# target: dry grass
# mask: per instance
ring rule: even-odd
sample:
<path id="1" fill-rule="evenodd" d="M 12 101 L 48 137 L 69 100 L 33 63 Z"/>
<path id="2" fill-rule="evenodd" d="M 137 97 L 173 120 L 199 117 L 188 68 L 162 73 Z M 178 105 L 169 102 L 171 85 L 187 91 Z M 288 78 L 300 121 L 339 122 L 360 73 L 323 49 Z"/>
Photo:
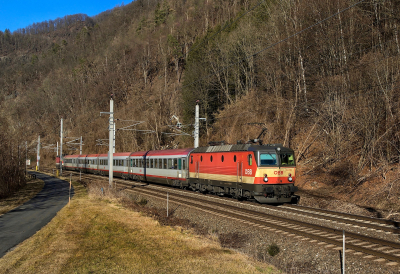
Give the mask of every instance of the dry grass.
<path id="1" fill-rule="evenodd" d="M 122 198 L 111 195 L 102 200 L 95 194 L 86 195 L 86 189 L 79 185 L 75 185 L 75 195 L 70 205 L 63 208 L 51 222 L 32 237 L 18 246 L 0 260 L 0 273 L 138 273 L 280 273 L 266 264 L 254 261 L 243 255 L 221 247 L 219 243 L 193 234 L 188 230 L 167 226 L 163 226 L 157 221 L 140 213 L 124 208 L 113 200 Z M 109 195 L 104 191 L 102 196 Z"/>
<path id="2" fill-rule="evenodd" d="M 13 209 L 23 204 L 33 198 L 37 193 L 41 191 L 44 185 L 44 181 L 37 179 L 33 179 L 35 180 L 28 181 L 25 187 L 16 192 L 9 197 L 4 199 L 0 199 L 0 215 L 4 214 Z"/>

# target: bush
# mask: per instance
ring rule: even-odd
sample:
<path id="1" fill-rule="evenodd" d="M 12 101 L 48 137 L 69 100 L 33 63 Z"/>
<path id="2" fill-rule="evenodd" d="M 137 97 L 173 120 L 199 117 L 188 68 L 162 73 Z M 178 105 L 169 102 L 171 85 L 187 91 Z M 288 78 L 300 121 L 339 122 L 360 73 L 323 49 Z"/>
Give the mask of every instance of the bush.
<path id="1" fill-rule="evenodd" d="M 280 249 L 277 244 L 273 243 L 269 245 L 267 249 L 268 253 L 270 256 L 274 256 L 278 254 L 280 251 Z"/>

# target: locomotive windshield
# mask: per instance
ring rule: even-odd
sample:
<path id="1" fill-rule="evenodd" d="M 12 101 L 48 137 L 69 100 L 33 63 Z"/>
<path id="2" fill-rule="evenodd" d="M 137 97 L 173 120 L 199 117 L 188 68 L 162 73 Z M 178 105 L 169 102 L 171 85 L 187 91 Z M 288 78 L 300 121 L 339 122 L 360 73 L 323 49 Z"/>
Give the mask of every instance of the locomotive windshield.
<path id="1" fill-rule="evenodd" d="M 275 153 L 260 153 L 260 166 L 276 166 L 277 162 L 277 157 Z"/>
<path id="2" fill-rule="evenodd" d="M 286 153 L 282 153 L 278 156 L 280 156 L 280 165 L 283 166 L 293 166 L 295 165 L 294 154 L 292 153 L 288 153 L 284 152 Z"/>

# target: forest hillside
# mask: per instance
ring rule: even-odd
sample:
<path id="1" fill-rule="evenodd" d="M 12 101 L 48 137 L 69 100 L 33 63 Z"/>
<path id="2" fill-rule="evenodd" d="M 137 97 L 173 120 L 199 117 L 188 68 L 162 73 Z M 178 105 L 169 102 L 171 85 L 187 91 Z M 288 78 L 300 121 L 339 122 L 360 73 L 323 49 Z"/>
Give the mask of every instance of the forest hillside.
<path id="1" fill-rule="evenodd" d="M 91 18 L 81 13 L 34 24 L 14 32 L 0 30 L 0 90 L 1 150 L 3 157 L 17 159 L 18 149 L 28 142 L 29 156 L 34 161 L 38 135 L 42 141 L 42 160 L 52 166 L 56 154 L 54 148 L 60 133 L 60 119 L 64 118 L 64 136 L 77 138 L 82 136 L 84 141 L 83 153 L 105 153 L 108 147 L 98 145 L 100 139 L 108 139 L 108 117 L 99 113 L 109 111 L 109 96 L 114 95 L 117 128 L 134 129 L 116 131 L 116 151 L 191 147 L 195 104 L 200 103 L 200 117 L 207 118 L 201 125 L 200 145 L 222 140 L 231 144 L 256 138 L 263 128 L 268 128 L 263 138 L 264 143 L 280 143 L 296 150 L 298 167 L 298 185 L 305 190 L 315 183 L 337 193 L 356 193 L 358 200 L 368 204 L 371 198 L 388 206 L 396 204 L 399 189 L 400 133 L 399 119 L 400 49 L 399 38 L 400 2 L 393 0 L 369 0 L 359 1 L 337 0 L 279 0 L 137 0 Z M 64 146 L 63 154 L 76 154 L 76 145 Z M 176 129 L 177 120 L 183 124 L 183 129 Z"/>

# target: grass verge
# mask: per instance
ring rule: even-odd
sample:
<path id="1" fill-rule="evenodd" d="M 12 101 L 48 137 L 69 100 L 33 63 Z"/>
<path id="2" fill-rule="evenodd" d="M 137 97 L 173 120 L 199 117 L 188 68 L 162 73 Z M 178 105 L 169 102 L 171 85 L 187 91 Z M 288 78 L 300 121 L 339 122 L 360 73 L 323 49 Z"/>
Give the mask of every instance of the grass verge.
<path id="1" fill-rule="evenodd" d="M 0 259 L 0 273 L 7 273 L 144 273 L 280 273 L 269 265 L 255 261 L 244 255 L 222 247 L 217 241 L 198 236 L 187 230 L 176 227 L 160 225 L 159 221 L 124 207 L 118 202 L 124 197 L 108 196 L 104 192 L 100 195 L 93 194 L 88 195 L 85 188 L 78 184 L 74 184 L 75 194 L 70 204 L 63 208 L 51 222 L 41 230 Z"/>
<path id="2" fill-rule="evenodd" d="M 41 191 L 44 185 L 44 181 L 37 179 L 33 179 L 29 181 L 28 181 L 25 187 L 24 187 L 13 194 L 9 197 L 4 199 L 0 199 L 0 215 L 4 214 L 13 209 L 23 204 L 31 199 L 37 195 L 37 193 Z"/>

